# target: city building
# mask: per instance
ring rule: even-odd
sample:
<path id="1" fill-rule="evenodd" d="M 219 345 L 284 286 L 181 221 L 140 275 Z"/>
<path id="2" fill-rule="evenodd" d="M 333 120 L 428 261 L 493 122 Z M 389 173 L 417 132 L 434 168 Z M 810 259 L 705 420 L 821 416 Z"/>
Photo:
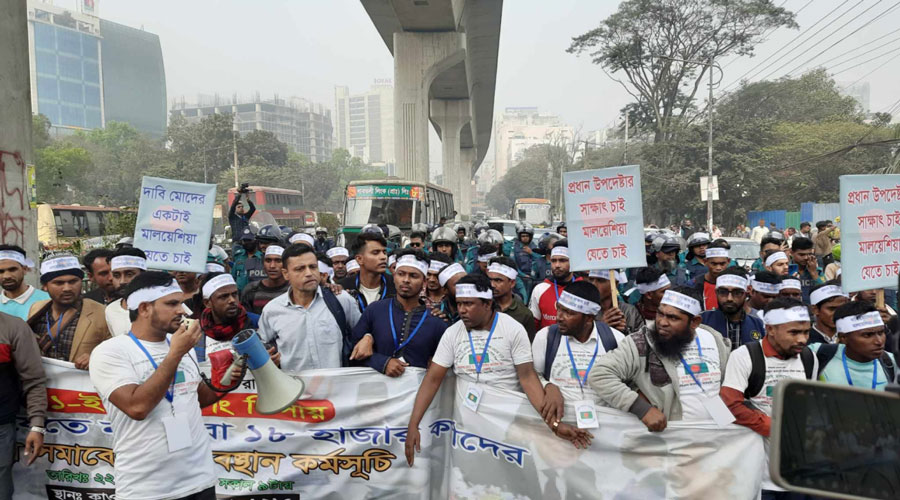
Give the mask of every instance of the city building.
<path id="1" fill-rule="evenodd" d="M 384 166 L 386 173 L 391 173 L 395 162 L 394 147 L 394 115 L 393 96 L 394 90 L 390 79 L 376 79 L 368 91 L 360 94 L 351 94 L 347 86 L 335 86 L 335 145 L 348 150 L 352 156 L 359 157 L 366 163 Z"/>
<path id="2" fill-rule="evenodd" d="M 864 113 L 868 113 L 871 111 L 870 106 L 870 84 L 867 82 L 862 82 L 847 86 L 840 91 L 845 95 L 854 98 L 857 102 Z M 840 87 L 843 85 L 839 84 L 837 85 Z"/>
<path id="3" fill-rule="evenodd" d="M 525 150 L 539 144 L 552 144 L 562 146 L 570 144 L 574 136 L 574 128 L 562 123 L 558 115 L 542 114 L 537 107 L 511 107 L 505 109 L 503 114 L 495 121 L 494 130 L 494 162 L 489 174 L 485 172 L 479 172 L 486 177 L 485 181 L 488 186 L 492 186 L 501 180 L 506 173 L 520 161 Z"/>
<path id="4" fill-rule="evenodd" d="M 330 161 L 333 148 L 333 132 L 331 112 L 323 106 L 299 97 L 281 98 L 276 95 L 271 99 L 261 99 L 258 92 L 253 98 L 245 99 L 235 95 L 230 98 L 204 95 L 198 96 L 196 103 L 188 104 L 182 99 L 173 103 L 171 114 L 179 114 L 185 117 L 188 123 L 199 123 L 204 117 L 216 114 L 233 114 L 240 133 L 244 134 L 254 130 L 263 130 L 273 133 L 278 139 L 286 144 L 291 151 L 302 154 L 316 164 Z"/>
<path id="5" fill-rule="evenodd" d="M 166 96 L 165 75 L 159 36 L 99 18 L 94 0 L 80 0 L 77 12 L 65 9 L 48 2 L 29 0 L 27 4 L 32 100 L 32 111 L 47 116 L 51 124 L 51 133 L 58 135 L 74 131 L 101 128 L 111 121 L 127 122 L 140 131 L 155 137 L 163 137 L 166 125 Z"/>

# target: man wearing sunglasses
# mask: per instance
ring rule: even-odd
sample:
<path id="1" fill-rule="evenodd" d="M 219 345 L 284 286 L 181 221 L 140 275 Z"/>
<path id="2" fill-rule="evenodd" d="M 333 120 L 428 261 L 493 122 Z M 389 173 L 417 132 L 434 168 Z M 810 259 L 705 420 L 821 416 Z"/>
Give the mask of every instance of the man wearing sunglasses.
<path id="1" fill-rule="evenodd" d="M 724 337 L 731 341 L 732 350 L 736 349 L 746 343 L 757 341 L 764 336 L 765 326 L 762 320 L 758 316 L 745 314 L 744 304 L 747 294 L 748 280 L 743 269 L 739 267 L 728 267 L 717 277 L 715 291 L 719 309 L 706 311 L 701 314 L 701 323 L 706 325 L 716 330 Z"/>

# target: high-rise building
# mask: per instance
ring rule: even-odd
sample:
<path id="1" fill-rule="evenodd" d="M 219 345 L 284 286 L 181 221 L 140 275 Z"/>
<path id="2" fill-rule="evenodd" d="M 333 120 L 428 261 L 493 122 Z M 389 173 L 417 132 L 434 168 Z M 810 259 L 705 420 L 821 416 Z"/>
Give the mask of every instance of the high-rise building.
<path id="1" fill-rule="evenodd" d="M 492 186 L 501 180 L 506 173 L 522 159 L 524 151 L 533 146 L 540 144 L 550 144 L 562 146 L 570 144 L 574 136 L 574 127 L 562 124 L 560 119 L 557 115 L 542 114 L 537 107 L 512 107 L 506 109 L 494 125 L 494 160 L 493 167 L 490 171 L 490 178 L 484 179 L 488 186 Z"/>
<path id="2" fill-rule="evenodd" d="M 353 156 L 361 158 L 364 162 L 377 165 L 382 164 L 387 173 L 391 173 L 395 162 L 394 141 L 393 86 L 390 79 L 376 79 L 369 91 L 359 94 L 351 94 L 347 86 L 335 86 L 335 146 L 347 149 Z"/>
<path id="3" fill-rule="evenodd" d="M 255 130 L 263 130 L 273 133 L 278 139 L 286 144 L 291 151 L 302 154 L 315 163 L 330 161 L 333 148 L 333 132 L 331 112 L 323 106 L 299 97 L 263 99 L 257 93 L 253 98 L 245 99 L 235 96 L 226 99 L 219 96 L 198 96 L 197 104 L 188 104 L 182 99 L 173 103 L 171 114 L 179 114 L 185 117 L 188 123 L 197 123 L 207 116 L 217 114 L 233 114 L 239 130 L 242 134 Z"/>
<path id="4" fill-rule="evenodd" d="M 847 96 L 854 98 L 857 102 L 864 113 L 870 113 L 870 86 L 869 82 L 862 82 L 850 85 L 843 88 L 842 93 Z"/>
<path id="5" fill-rule="evenodd" d="M 47 2 L 28 0 L 30 67 L 33 112 L 47 115 L 55 135 L 77 130 L 101 128 L 108 122 L 117 121 L 129 123 L 139 131 L 158 137 L 165 135 L 166 119 L 166 88 L 161 46 L 157 35 L 101 19 L 97 16 L 96 3 L 92 0 L 80 0 L 77 11 L 67 10 Z"/>

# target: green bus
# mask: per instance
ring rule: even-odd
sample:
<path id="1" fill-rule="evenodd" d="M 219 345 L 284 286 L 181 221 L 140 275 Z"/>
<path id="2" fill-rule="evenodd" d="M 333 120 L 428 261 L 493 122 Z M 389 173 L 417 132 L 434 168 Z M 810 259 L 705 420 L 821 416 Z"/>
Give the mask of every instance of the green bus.
<path id="1" fill-rule="evenodd" d="M 438 224 L 441 218 L 452 221 L 456 215 L 450 190 L 427 182 L 402 180 L 393 177 L 380 180 L 362 180 L 350 182 L 345 189 L 342 233 L 347 237 L 358 232 L 364 225 L 373 224 L 395 226 L 404 232 L 409 232 L 414 224 L 423 223 L 431 227 Z"/>

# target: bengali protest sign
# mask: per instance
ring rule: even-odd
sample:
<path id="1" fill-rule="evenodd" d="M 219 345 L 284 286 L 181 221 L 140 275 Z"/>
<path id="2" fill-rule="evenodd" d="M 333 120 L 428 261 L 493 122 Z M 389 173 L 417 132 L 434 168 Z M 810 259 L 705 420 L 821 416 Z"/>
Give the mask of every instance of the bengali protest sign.
<path id="1" fill-rule="evenodd" d="M 215 203 L 216 185 L 143 176 L 139 208 L 133 244 L 146 253 L 149 267 L 153 269 L 195 272 L 204 272 L 212 228 L 213 211 Z"/>
<path id="2" fill-rule="evenodd" d="M 848 292 L 897 286 L 900 269 L 900 175 L 846 175 L 840 177 L 840 196 L 841 276 L 843 289 Z"/>
<path id="3" fill-rule="evenodd" d="M 203 412 L 212 447 L 218 498 L 298 500 L 304 498 L 546 498 L 556 491 L 559 498 L 647 499 L 652 498 L 757 499 L 765 460 L 763 437 L 737 424 L 720 430 L 714 422 L 670 422 L 664 432 L 651 434 L 635 416 L 602 407 L 598 410 L 600 426 L 589 449 L 578 450 L 553 435 L 523 394 L 485 386 L 477 414 L 463 405 L 467 383 L 449 375 L 421 423 L 422 450 L 411 469 L 403 458 L 407 423 L 424 370 L 410 368 L 400 378 L 389 378 L 368 368 L 311 370 L 297 374 L 306 382 L 307 394 L 293 406 L 277 416 L 255 413 L 256 388 L 252 379 Z M 116 477 L 111 425 L 86 372 L 74 369 L 70 363 L 47 360 L 49 408 L 45 449 L 31 467 L 23 467 L 22 447 L 29 423 L 20 417 L 14 472 L 17 499 L 113 499 Z M 572 408 L 567 407 L 565 420 L 574 422 Z"/>
<path id="4" fill-rule="evenodd" d="M 563 183 L 571 270 L 576 271 L 641 267 L 646 266 L 644 243 L 640 169 L 638 165 L 566 172 Z"/>

